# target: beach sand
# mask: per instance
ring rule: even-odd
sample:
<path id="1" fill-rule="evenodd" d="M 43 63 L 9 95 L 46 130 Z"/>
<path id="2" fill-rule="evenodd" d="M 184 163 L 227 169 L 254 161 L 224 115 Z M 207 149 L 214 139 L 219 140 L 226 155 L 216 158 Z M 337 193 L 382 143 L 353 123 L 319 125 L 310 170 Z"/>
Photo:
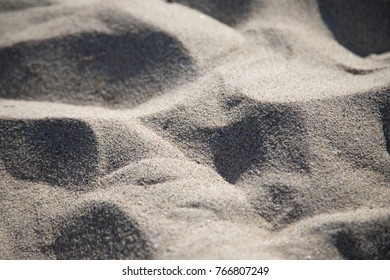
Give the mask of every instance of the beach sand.
<path id="1" fill-rule="evenodd" d="M 146 0 L 80 0 L 0 0 L 0 259 L 390 259 L 390 1 L 284 0 Z"/>

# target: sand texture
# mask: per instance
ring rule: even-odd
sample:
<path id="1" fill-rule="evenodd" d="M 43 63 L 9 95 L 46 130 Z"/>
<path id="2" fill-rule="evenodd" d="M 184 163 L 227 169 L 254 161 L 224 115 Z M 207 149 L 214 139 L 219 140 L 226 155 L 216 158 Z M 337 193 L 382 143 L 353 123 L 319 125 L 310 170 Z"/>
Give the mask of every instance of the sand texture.
<path id="1" fill-rule="evenodd" d="M 170 0 L 80 0 L 0 0 L 0 259 L 390 259 L 390 1 L 384 0 Z"/>

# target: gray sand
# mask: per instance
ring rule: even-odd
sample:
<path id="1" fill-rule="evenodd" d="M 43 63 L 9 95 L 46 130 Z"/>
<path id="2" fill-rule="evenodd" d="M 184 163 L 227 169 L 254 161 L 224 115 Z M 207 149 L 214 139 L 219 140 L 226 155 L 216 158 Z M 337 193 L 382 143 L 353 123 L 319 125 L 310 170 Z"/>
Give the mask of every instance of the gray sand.
<path id="1" fill-rule="evenodd" d="M 92 0 L 0 0 L 0 259 L 390 259 L 390 2 L 383 0 L 364 1 L 310 0 L 198 0 L 118 0 L 114 1 Z"/>

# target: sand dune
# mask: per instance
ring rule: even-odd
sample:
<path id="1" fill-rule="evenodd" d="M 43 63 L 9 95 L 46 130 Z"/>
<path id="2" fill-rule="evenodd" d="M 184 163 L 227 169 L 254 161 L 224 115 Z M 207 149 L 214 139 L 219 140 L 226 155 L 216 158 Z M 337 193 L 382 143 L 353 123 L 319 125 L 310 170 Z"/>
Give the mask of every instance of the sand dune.
<path id="1" fill-rule="evenodd" d="M 390 2 L 383 0 L 368 1 L 304 0 L 225 0 L 150 0 L 82 1 L 60 0 L 0 0 L 0 259 L 390 259 Z"/>

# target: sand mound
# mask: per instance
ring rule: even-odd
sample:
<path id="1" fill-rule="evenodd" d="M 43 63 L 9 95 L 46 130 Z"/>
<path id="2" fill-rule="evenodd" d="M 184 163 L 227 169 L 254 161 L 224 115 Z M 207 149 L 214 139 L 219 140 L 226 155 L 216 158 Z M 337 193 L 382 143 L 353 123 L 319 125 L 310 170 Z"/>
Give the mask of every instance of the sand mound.
<path id="1" fill-rule="evenodd" d="M 3 14 L 4 37 L 10 37 L 0 47 L 0 56 L 3 66 L 0 72 L 0 97 L 7 98 L 31 100 L 41 100 L 79 104 L 88 104 L 115 107 L 132 107 L 166 91 L 178 84 L 194 78 L 201 64 L 185 45 L 186 38 L 181 38 L 186 28 L 172 26 L 163 31 L 160 26 L 169 18 L 170 14 L 152 18 L 142 18 L 140 3 L 132 6 L 128 1 L 119 1 L 112 6 L 94 1 L 88 1 L 92 3 L 73 3 L 45 8 L 29 9 L 16 13 L 25 19 L 22 23 L 17 23 L 17 27 L 11 26 L 16 17 L 11 13 Z M 199 34 L 205 41 L 213 41 L 209 34 Z M 222 29 L 222 35 L 227 32 L 215 22 L 210 24 L 216 26 L 217 30 Z M 193 44 L 197 40 L 188 40 Z"/>
<path id="2" fill-rule="evenodd" d="M 87 124 L 78 120 L 56 119 L 51 119 L 47 120 L 35 120 L 29 122 L 25 120 L 5 120 L 0 123 L 1 138 L 0 142 L 1 148 L 1 154 L 6 170 L 16 178 L 20 179 L 35 180 L 56 184 L 73 184 L 87 180 L 86 175 L 93 173 L 97 169 L 98 161 L 98 155 L 96 139 L 94 138 L 93 131 Z"/>
<path id="3" fill-rule="evenodd" d="M 172 36 L 136 19 L 132 19 L 130 15 L 102 15 L 102 10 L 88 16 L 94 17 L 103 22 L 110 31 L 104 33 L 98 30 L 91 30 L 87 33 L 81 28 L 73 30 L 71 34 L 62 35 L 60 30 L 55 33 L 50 31 L 50 37 L 43 40 L 25 41 L 0 49 L 0 59 L 3 65 L 0 76 L 1 84 L 1 96 L 7 98 L 59 101 L 76 104 L 98 104 L 110 106 L 121 104 L 130 107 L 148 99 L 168 86 L 172 86 L 181 77 L 193 72 L 195 65 L 182 43 Z M 60 28 L 83 16 L 76 9 L 73 15 L 66 17 L 61 24 Z"/>
<path id="4" fill-rule="evenodd" d="M 338 214 L 317 217 L 314 222 L 313 218 L 297 224 L 288 229 L 283 231 L 272 241 L 265 246 L 271 248 L 277 244 L 281 250 L 284 246 L 288 251 L 295 247 L 295 251 L 300 258 L 319 258 L 320 255 L 326 252 L 328 258 L 358 260 L 374 259 L 385 260 L 389 260 L 389 212 L 379 210 L 363 210 Z M 303 234 L 307 240 L 296 238 L 290 238 L 292 229 L 300 233 L 295 235 Z M 308 247 L 310 246 L 319 246 L 323 248 L 323 252 L 315 252 Z"/>
<path id="5" fill-rule="evenodd" d="M 299 112 L 291 106 L 279 104 L 263 104 L 244 97 L 234 96 L 222 100 L 218 100 L 220 108 L 219 114 L 223 117 L 230 118 L 227 124 L 217 125 L 211 123 L 210 115 L 204 113 L 217 108 L 205 108 L 201 111 L 195 109 L 200 107 L 199 103 L 191 104 L 189 108 L 177 107 L 170 111 L 152 117 L 151 122 L 158 121 L 157 125 L 163 134 L 175 141 L 189 157 L 195 156 L 195 160 L 201 156 L 207 157 L 202 160 L 206 163 L 210 163 L 224 179 L 230 183 L 236 183 L 240 176 L 255 165 L 263 167 L 272 166 L 281 170 L 307 172 L 308 168 L 301 144 L 305 141 L 305 129 Z M 195 124 L 191 119 L 197 119 Z M 207 151 L 206 155 L 202 151 Z"/>
<path id="6" fill-rule="evenodd" d="M 390 14 L 388 1 L 322 1 L 292 0 L 211 1 L 119 0 L 115 1 L 85 0 L 16 1 L 0 0 L 0 171 L 0 259 L 379 259 L 389 259 L 390 241 Z"/>
<path id="7" fill-rule="evenodd" d="M 140 231 L 137 224 L 127 217 L 125 213 L 116 206 L 103 203 L 95 203 L 80 210 L 81 214 L 76 214 L 64 221 L 59 231 L 58 236 L 52 248 L 45 247 L 46 250 L 53 250 L 55 255 L 59 259 L 119 259 L 123 258 L 140 259 L 148 259 L 152 257 L 152 253 Z"/>

